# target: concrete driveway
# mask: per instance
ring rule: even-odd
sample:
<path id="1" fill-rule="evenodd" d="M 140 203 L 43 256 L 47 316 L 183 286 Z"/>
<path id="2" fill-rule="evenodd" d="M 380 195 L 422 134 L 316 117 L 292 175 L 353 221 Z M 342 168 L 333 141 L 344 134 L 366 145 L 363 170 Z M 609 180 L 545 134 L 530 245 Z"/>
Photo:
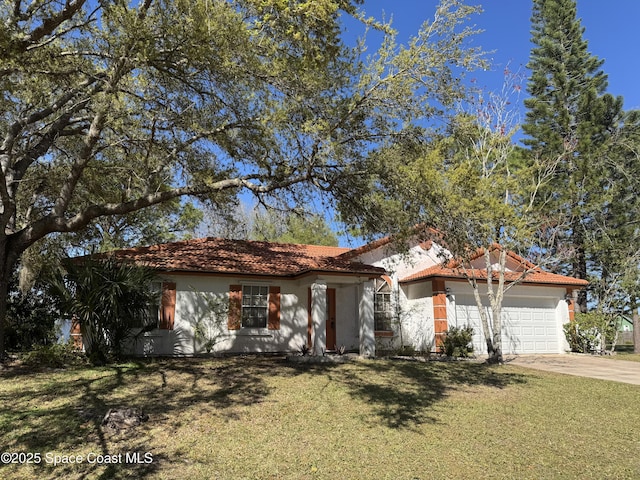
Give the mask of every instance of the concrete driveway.
<path id="1" fill-rule="evenodd" d="M 505 363 L 540 370 L 572 375 L 640 385 L 640 362 L 624 361 L 585 355 L 567 354 L 563 355 L 533 355 L 505 356 Z"/>

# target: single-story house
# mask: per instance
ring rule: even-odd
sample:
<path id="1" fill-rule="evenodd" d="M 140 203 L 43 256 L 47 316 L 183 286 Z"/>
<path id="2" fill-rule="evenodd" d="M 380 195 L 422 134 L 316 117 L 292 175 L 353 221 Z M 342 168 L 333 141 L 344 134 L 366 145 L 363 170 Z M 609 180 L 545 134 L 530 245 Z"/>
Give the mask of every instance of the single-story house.
<path id="1" fill-rule="evenodd" d="M 163 292 L 158 306 L 158 327 L 140 334 L 132 346 L 134 353 L 142 355 L 190 355 L 208 352 L 293 352 L 305 350 L 316 354 L 342 347 L 365 356 L 374 356 L 377 350 L 411 346 L 417 351 L 434 351 L 439 337 L 451 326 L 471 325 L 474 329 L 474 345 L 477 352 L 486 352 L 478 311 L 469 283 L 455 265 L 443 265 L 442 259 L 448 252 L 435 241 L 415 242 L 403 254 L 393 251 L 393 241 L 387 238 L 353 249 L 347 248 L 206 238 L 114 251 L 115 258 L 147 265 L 157 270 L 161 282 L 156 287 Z M 587 286 L 584 280 L 550 273 L 534 267 L 519 256 L 509 252 L 507 280 L 514 279 L 526 268 L 529 272 L 521 283 L 510 288 L 504 299 L 503 322 L 503 348 L 506 353 L 561 353 L 568 349 L 561 326 L 572 318 L 574 292 Z M 471 265 L 481 277 L 483 257 L 479 257 Z"/>

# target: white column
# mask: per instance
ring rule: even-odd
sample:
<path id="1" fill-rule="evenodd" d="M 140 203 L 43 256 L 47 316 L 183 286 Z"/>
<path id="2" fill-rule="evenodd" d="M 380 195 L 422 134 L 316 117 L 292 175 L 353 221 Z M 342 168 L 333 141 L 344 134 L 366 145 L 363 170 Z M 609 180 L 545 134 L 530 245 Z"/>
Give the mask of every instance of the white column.
<path id="1" fill-rule="evenodd" d="M 312 325 L 313 329 L 312 334 L 313 354 L 321 356 L 326 349 L 326 333 L 327 311 L 327 295 L 326 297 L 327 286 L 325 282 L 317 281 L 311 285 L 311 307 Z"/>
<path id="2" fill-rule="evenodd" d="M 373 281 L 367 281 L 360 285 L 359 289 L 360 293 L 359 306 L 359 355 L 367 357 L 375 357 L 374 305 L 374 285 Z"/>

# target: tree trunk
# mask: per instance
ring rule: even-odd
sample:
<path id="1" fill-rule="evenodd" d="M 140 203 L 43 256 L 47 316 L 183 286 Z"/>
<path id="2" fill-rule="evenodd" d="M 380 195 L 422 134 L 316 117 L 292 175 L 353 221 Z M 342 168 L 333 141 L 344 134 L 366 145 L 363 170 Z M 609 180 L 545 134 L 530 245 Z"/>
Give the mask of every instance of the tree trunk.
<path id="1" fill-rule="evenodd" d="M 633 329 L 634 349 L 634 353 L 640 354 L 640 317 L 636 310 L 633 315 Z"/>
<path id="2" fill-rule="evenodd" d="M 481 322 L 482 327 L 487 347 L 488 359 L 489 363 L 493 363 L 492 358 L 494 357 L 495 351 L 493 340 L 493 336 L 487 313 L 484 308 L 478 288 L 478 283 L 473 279 L 468 278 L 469 283 L 472 287 Z"/>
<path id="3" fill-rule="evenodd" d="M 7 311 L 9 275 L 7 275 L 5 271 L 2 271 L 0 277 L 0 362 L 4 361 L 5 357 L 5 335 L 7 328 Z"/>
<path id="4" fill-rule="evenodd" d="M 6 356 L 5 347 L 6 347 L 7 313 L 9 286 L 12 273 L 17 261 L 18 255 L 10 250 L 10 244 L 6 235 L 0 236 L 0 362 L 5 360 Z"/>
<path id="5" fill-rule="evenodd" d="M 573 277 L 585 280 L 587 279 L 587 266 L 586 251 L 583 234 L 580 229 L 581 227 L 578 222 L 574 222 L 574 232 L 573 242 L 575 250 L 575 255 L 573 269 Z M 578 290 L 578 295 L 576 301 L 577 310 L 581 313 L 587 313 L 587 289 Z"/>
<path id="6" fill-rule="evenodd" d="M 9 282 L 13 265 L 10 264 L 7 252 L 7 238 L 5 237 L 0 240 L 0 362 L 5 359 L 5 335 L 7 328 L 7 315 L 8 293 Z"/>
<path id="7" fill-rule="evenodd" d="M 501 325 L 501 305 L 496 305 L 492 308 L 493 326 L 493 351 L 494 352 L 490 353 L 488 361 L 492 364 L 502 364 L 503 362 L 502 348 Z"/>

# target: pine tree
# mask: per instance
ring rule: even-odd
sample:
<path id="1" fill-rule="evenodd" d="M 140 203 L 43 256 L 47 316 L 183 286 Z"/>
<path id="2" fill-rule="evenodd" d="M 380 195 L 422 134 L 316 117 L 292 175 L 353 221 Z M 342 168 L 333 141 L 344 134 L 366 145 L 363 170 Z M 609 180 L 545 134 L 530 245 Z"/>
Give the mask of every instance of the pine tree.
<path id="1" fill-rule="evenodd" d="M 602 210 L 602 195 L 607 168 L 602 154 L 622 121 L 622 98 L 605 93 L 607 86 L 607 75 L 601 70 L 604 61 L 588 52 L 588 42 L 583 37 L 585 30 L 577 18 L 576 0 L 533 0 L 532 41 L 534 45 L 527 66 L 531 72 L 527 88 L 531 98 L 524 100 L 527 111 L 523 129 L 527 137 L 523 142 L 529 146 L 532 158 L 557 158 L 556 175 L 539 197 L 539 205 L 548 215 L 550 223 L 563 226 L 557 245 L 558 250 L 568 255 L 566 272 L 576 277 L 586 279 L 588 275 L 590 234 L 597 216 Z M 586 311 L 587 299 L 584 292 L 578 300 L 581 310 Z"/>

